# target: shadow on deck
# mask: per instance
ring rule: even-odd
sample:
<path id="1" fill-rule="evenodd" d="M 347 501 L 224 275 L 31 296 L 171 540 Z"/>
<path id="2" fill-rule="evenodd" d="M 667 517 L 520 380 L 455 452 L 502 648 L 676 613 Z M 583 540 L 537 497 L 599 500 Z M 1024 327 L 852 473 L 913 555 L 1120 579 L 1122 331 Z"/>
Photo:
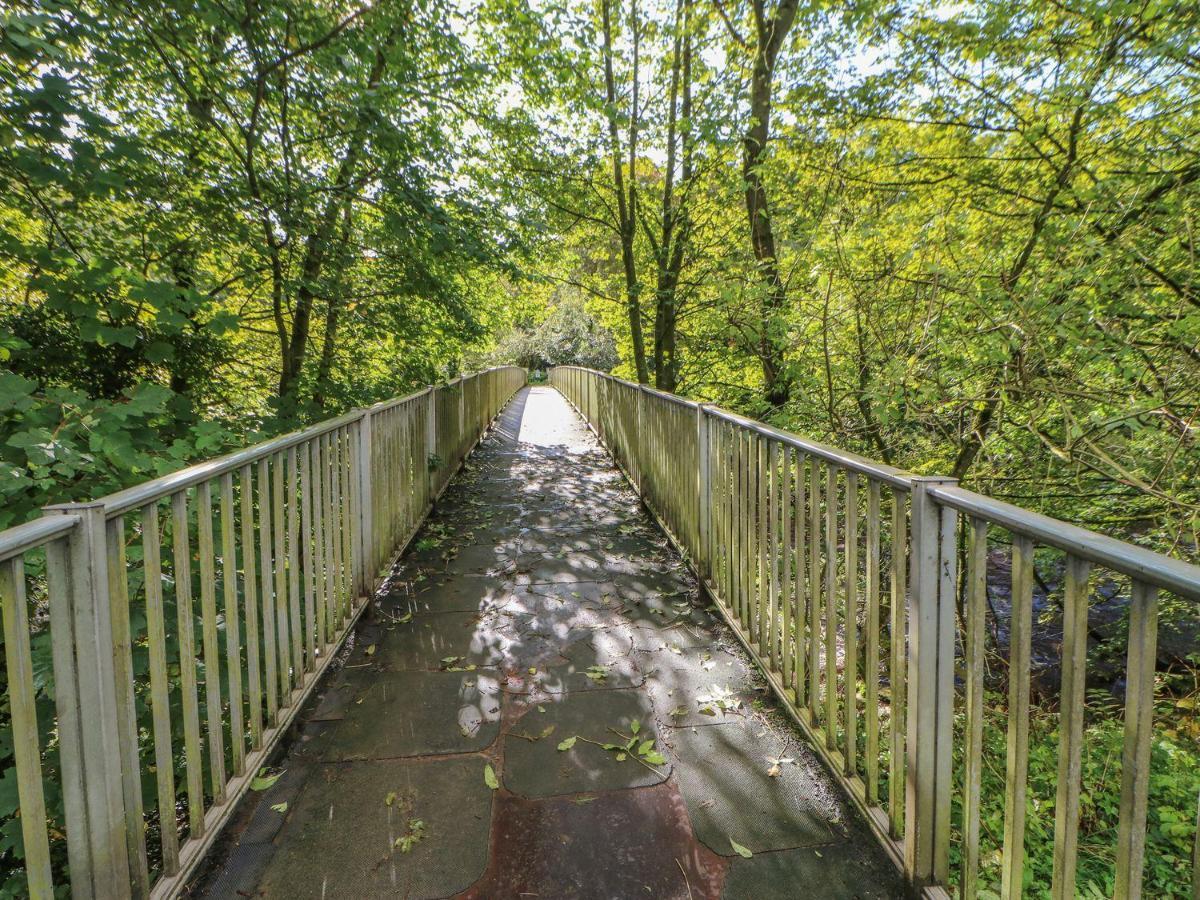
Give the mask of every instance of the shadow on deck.
<path id="1" fill-rule="evenodd" d="M 533 387 L 519 392 L 459 475 L 378 597 L 379 616 L 359 627 L 342 664 L 303 712 L 276 783 L 244 801 L 192 896 L 480 898 L 835 898 L 903 896 L 899 875 L 804 741 L 784 717 L 727 628 L 708 611 L 693 579 L 589 431 L 554 389 Z M 739 856 L 733 841 L 754 854 Z"/>

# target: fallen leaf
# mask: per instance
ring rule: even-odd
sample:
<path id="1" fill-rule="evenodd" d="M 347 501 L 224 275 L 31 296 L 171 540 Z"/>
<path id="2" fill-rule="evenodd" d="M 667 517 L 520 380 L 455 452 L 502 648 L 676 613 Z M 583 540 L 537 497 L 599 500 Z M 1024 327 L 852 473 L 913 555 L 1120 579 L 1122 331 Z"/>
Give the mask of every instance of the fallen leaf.
<path id="1" fill-rule="evenodd" d="M 265 791 L 274 785 L 284 773 L 285 769 L 275 774 L 267 774 L 269 770 L 266 768 L 261 768 L 256 776 L 251 782 L 250 789 L 256 791 Z"/>
<path id="2" fill-rule="evenodd" d="M 394 803 L 397 796 L 396 792 L 393 791 L 388 793 L 384 801 L 386 806 L 391 807 Z"/>
<path id="3" fill-rule="evenodd" d="M 373 656 L 375 652 L 376 648 L 376 644 L 370 644 L 365 650 L 365 655 L 369 656 Z"/>
<path id="4" fill-rule="evenodd" d="M 490 763 L 485 765 L 484 774 L 484 779 L 486 786 L 493 790 L 497 790 L 499 787 L 499 783 L 493 767 Z"/>
<path id="5" fill-rule="evenodd" d="M 275 804 L 271 806 L 272 810 L 282 814 L 286 813 L 288 808 L 288 802 L 280 802 L 282 803 Z"/>
<path id="6" fill-rule="evenodd" d="M 752 851 L 730 838 L 730 843 L 733 850 L 740 856 L 747 859 L 752 858 L 753 854 Z"/>
<path id="7" fill-rule="evenodd" d="M 559 751 L 566 751 L 571 749 L 575 744 L 578 736 L 572 736 L 565 739 L 556 746 Z"/>

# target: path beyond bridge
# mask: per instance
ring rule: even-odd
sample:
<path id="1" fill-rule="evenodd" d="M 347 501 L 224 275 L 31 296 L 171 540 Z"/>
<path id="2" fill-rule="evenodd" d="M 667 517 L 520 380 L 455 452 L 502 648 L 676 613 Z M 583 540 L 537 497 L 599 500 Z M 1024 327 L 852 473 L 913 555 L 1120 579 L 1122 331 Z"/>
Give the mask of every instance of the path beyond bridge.
<path id="1" fill-rule="evenodd" d="M 870 898 L 903 896 L 900 875 L 820 762 L 776 705 L 761 677 L 593 435 L 556 390 L 536 386 L 519 391 L 461 471 L 377 598 L 378 616 L 358 626 L 338 671 L 329 673 L 300 717 L 273 785 L 248 795 L 191 893 L 204 897 L 609 898 Z"/>

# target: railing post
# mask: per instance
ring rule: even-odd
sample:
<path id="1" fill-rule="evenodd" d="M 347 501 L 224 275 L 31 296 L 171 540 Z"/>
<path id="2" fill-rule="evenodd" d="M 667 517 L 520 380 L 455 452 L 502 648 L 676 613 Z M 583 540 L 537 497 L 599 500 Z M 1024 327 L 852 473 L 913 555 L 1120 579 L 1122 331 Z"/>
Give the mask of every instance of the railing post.
<path id="1" fill-rule="evenodd" d="M 639 492 L 645 499 L 645 488 L 642 475 L 642 465 L 645 458 L 644 449 L 644 412 L 646 385 L 638 383 L 637 388 L 637 398 L 636 402 L 637 420 L 636 433 L 632 438 L 630 450 L 633 464 L 632 468 L 635 475 L 635 481 Z"/>
<path id="2" fill-rule="evenodd" d="M 434 464 L 437 457 L 437 385 L 432 385 L 429 391 L 426 424 L 426 448 L 425 459 L 426 473 L 428 480 L 428 500 L 431 507 L 437 497 L 437 472 L 438 466 Z"/>
<path id="3" fill-rule="evenodd" d="M 710 529 L 711 501 L 710 452 L 709 445 L 707 404 L 701 403 L 697 405 L 697 450 L 698 456 L 697 489 L 697 546 L 693 549 L 702 578 L 711 577 Z"/>
<path id="4" fill-rule="evenodd" d="M 952 510 L 940 507 L 929 493 L 929 487 L 953 485 L 955 480 L 938 477 L 915 477 L 912 482 L 911 507 L 910 598 L 908 626 L 908 675 L 907 762 L 904 847 L 906 875 L 915 887 L 947 883 L 949 871 L 950 805 L 952 772 L 956 565 L 955 535 L 958 515 Z"/>
<path id="5" fill-rule="evenodd" d="M 56 505 L 45 510 L 47 515 L 76 515 L 80 521 L 66 541 L 48 546 L 47 569 L 56 700 L 73 897 L 129 897 L 131 888 L 122 779 L 123 762 L 118 727 L 118 710 L 104 506 L 98 503 Z M 128 760 L 130 777 L 137 777 L 137 760 Z"/>
<path id="6" fill-rule="evenodd" d="M 370 596 L 377 567 L 375 556 L 376 547 L 373 525 L 372 470 L 372 414 L 369 408 L 363 410 L 358 425 L 358 477 L 357 481 L 359 521 L 359 564 L 358 569 L 359 581 L 358 596 Z"/>
<path id="7" fill-rule="evenodd" d="M 473 443 L 473 437 L 468 439 L 466 420 L 466 402 L 465 398 L 467 381 L 465 376 L 460 376 L 458 383 L 458 432 L 460 445 L 465 448 L 469 446 Z"/>

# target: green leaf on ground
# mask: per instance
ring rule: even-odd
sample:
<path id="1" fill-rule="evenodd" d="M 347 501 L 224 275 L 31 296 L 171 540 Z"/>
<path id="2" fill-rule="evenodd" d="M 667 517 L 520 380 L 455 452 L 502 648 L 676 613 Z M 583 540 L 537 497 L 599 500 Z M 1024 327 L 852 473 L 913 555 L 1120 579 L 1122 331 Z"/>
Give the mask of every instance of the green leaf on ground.
<path id="1" fill-rule="evenodd" d="M 572 736 L 565 739 L 557 745 L 557 749 L 560 751 L 570 750 L 575 744 L 578 736 Z"/>
<path id="2" fill-rule="evenodd" d="M 485 765 L 484 774 L 484 778 L 485 784 L 491 789 L 496 791 L 499 787 L 499 783 L 493 766 L 490 763 Z"/>
<path id="3" fill-rule="evenodd" d="M 740 856 L 748 859 L 753 857 L 753 853 L 749 849 L 730 838 L 730 844 L 733 850 Z"/>
<path id="4" fill-rule="evenodd" d="M 250 789 L 256 791 L 263 791 L 267 790 L 275 784 L 284 773 L 285 769 L 273 774 L 269 774 L 269 769 L 264 767 L 259 770 L 258 774 L 251 782 Z"/>
<path id="5" fill-rule="evenodd" d="M 422 820 L 415 819 L 409 820 L 407 832 L 396 839 L 393 846 L 399 849 L 401 853 L 406 853 L 410 852 L 414 845 L 424 838 L 424 824 Z"/>

